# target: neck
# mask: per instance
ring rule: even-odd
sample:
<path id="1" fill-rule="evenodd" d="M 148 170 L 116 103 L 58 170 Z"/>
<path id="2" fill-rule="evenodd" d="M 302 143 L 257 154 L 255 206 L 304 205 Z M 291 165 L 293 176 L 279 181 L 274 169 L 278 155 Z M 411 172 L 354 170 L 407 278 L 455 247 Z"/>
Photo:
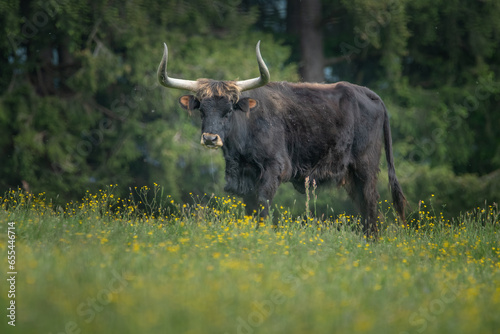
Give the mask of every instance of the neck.
<path id="1" fill-rule="evenodd" d="M 249 121 L 246 114 L 242 112 L 236 110 L 233 115 L 231 124 L 230 126 L 231 130 L 225 140 L 223 147 L 224 153 L 225 155 L 231 152 L 237 152 L 242 155 L 244 155 L 249 151 L 249 147 L 252 146 L 248 123 Z"/>

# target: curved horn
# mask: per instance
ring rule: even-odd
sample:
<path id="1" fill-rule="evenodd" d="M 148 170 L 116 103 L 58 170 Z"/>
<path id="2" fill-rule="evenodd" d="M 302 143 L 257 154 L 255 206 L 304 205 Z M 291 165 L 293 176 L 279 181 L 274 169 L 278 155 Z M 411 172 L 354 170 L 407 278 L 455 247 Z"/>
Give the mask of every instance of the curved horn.
<path id="1" fill-rule="evenodd" d="M 260 77 L 255 78 L 241 81 L 237 81 L 236 84 L 240 89 L 241 92 L 257 88 L 265 85 L 269 82 L 270 78 L 269 70 L 268 69 L 262 58 L 260 50 L 260 41 L 258 41 L 256 48 L 256 54 L 260 73 Z"/>
<path id="2" fill-rule="evenodd" d="M 164 42 L 164 52 L 163 57 L 159 66 L 157 74 L 160 84 L 166 87 L 170 88 L 183 89 L 192 91 L 196 91 L 198 87 L 198 83 L 197 81 L 178 79 L 168 77 L 167 72 L 168 50 L 167 46 Z"/>

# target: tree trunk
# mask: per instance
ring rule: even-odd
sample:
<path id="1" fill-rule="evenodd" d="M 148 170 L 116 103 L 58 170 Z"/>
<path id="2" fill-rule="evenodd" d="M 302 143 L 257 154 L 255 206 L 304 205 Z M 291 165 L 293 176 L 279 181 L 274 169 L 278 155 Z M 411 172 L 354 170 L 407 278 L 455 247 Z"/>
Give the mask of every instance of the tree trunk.
<path id="1" fill-rule="evenodd" d="M 321 8 L 321 0 L 308 0 L 299 2 L 300 9 L 299 20 L 299 30 L 301 57 L 300 73 L 303 81 L 308 82 L 324 82 L 324 64 L 325 62 L 323 52 L 323 36 L 321 24 L 322 15 Z"/>
<path id="2" fill-rule="evenodd" d="M 286 24 L 286 30 L 288 34 L 293 35 L 298 35 L 300 30 L 300 24 L 299 20 L 300 14 L 300 8 L 301 0 L 289 0 L 287 1 Z"/>

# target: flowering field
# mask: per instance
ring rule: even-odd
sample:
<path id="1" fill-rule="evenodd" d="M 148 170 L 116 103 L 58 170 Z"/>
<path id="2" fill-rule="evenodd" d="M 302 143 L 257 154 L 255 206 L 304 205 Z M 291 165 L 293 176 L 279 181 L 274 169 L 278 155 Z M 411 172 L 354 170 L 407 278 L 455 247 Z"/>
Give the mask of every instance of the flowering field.
<path id="1" fill-rule="evenodd" d="M 358 230 L 353 217 L 340 216 L 320 222 L 308 215 L 293 217 L 284 209 L 276 207 L 273 213 L 274 220 L 265 222 L 257 230 L 255 219 L 244 216 L 243 205 L 235 199 L 214 197 L 195 205 L 178 204 L 163 195 L 160 187 L 137 189 L 140 200 L 115 198 L 112 187 L 64 207 L 56 207 L 41 194 L 36 196 L 13 190 L 1 197 L 0 224 L 0 241 L 2 270 L 7 273 L 8 226 L 15 226 L 16 277 L 15 294 L 16 315 L 15 328 L 9 325 L 6 310 L 9 300 L 3 288 L 0 300 L 3 312 L 0 332 L 37 333 L 356 333 L 498 333 L 500 326 L 500 217 L 497 205 L 477 209 L 449 222 L 424 205 L 414 214 L 409 228 L 396 226 L 389 209 L 379 241 L 367 241 Z"/>

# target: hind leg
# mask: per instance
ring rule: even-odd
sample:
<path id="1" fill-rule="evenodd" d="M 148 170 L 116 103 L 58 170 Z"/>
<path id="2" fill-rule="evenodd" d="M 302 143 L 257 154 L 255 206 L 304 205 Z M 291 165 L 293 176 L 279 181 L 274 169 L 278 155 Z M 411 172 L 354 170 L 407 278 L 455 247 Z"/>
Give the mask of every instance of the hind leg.
<path id="1" fill-rule="evenodd" d="M 377 173 L 368 173 L 358 170 L 350 170 L 348 180 L 346 187 L 349 195 L 354 202 L 361 214 L 364 234 L 368 237 L 372 237 L 377 238 L 378 232 L 378 217 L 377 202 L 379 198 L 379 194 L 377 190 Z"/>

